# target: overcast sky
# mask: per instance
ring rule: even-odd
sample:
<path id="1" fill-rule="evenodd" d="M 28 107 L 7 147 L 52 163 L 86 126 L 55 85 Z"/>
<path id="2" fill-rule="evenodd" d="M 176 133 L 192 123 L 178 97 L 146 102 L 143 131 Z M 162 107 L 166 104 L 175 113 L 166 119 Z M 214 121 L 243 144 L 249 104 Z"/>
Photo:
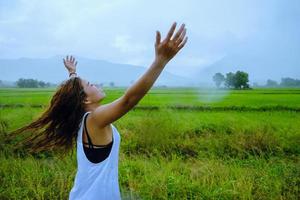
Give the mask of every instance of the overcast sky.
<path id="1" fill-rule="evenodd" d="M 205 1 L 197 0 L 172 1 L 144 0 L 72 0 L 0 0 L 0 58 L 18 58 L 22 57 L 43 58 L 59 55 L 73 54 L 83 57 L 106 60 L 112 62 L 133 64 L 148 67 L 154 58 L 154 52 L 155 30 L 161 31 L 163 38 L 173 22 L 185 23 L 187 28 L 188 42 L 176 58 L 171 61 L 168 71 L 184 75 L 189 75 L 214 63 L 231 53 L 245 49 L 249 49 L 267 57 L 274 56 L 274 59 L 279 59 L 278 55 L 288 59 L 300 60 L 300 0 L 209 0 Z M 270 50 L 272 54 L 268 54 Z"/>

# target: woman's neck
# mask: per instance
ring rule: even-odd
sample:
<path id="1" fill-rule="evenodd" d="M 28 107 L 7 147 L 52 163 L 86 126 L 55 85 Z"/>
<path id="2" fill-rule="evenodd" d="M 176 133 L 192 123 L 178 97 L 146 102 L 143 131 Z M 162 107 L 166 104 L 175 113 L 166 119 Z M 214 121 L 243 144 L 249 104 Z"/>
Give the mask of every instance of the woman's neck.
<path id="1" fill-rule="evenodd" d="M 88 111 L 92 112 L 93 111 L 100 106 L 101 106 L 100 103 L 94 103 L 86 105 L 86 109 L 85 107 L 86 112 L 90 112 Z"/>

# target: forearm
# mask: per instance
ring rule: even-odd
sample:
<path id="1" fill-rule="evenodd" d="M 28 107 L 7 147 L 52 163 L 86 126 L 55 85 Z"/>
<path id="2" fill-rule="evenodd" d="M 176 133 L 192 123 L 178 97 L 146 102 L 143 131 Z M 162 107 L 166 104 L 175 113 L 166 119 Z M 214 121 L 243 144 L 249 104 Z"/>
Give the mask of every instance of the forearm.
<path id="1" fill-rule="evenodd" d="M 158 60 L 160 59 L 155 59 L 151 66 L 148 69 L 136 82 L 125 91 L 125 95 L 130 103 L 134 105 L 138 103 L 145 95 L 150 89 L 153 85 L 156 80 L 157 79 L 167 63 L 166 61 Z"/>

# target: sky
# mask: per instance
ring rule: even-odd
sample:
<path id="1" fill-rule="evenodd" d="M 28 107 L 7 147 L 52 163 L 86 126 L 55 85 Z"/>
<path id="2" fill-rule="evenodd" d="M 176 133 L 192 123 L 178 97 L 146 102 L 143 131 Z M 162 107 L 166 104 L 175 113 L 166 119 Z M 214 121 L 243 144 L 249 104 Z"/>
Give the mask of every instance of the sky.
<path id="1" fill-rule="evenodd" d="M 175 20 L 177 24 L 186 23 L 188 41 L 186 45 L 168 65 L 167 70 L 178 75 L 189 76 L 212 65 L 227 56 L 240 52 L 247 54 L 257 54 L 269 60 L 286 59 L 295 65 L 299 63 L 300 53 L 300 0 L 292 0 L 190 0 L 166 1 L 150 0 L 84 0 L 0 0 L 0 59 L 13 59 L 25 57 L 34 58 L 46 58 L 51 56 L 72 54 L 82 57 L 105 60 L 113 62 L 130 64 L 148 67 L 154 59 L 154 51 L 155 33 L 158 29 L 164 38 L 171 25 Z M 300 76 L 300 65 L 292 67 L 292 73 Z"/>

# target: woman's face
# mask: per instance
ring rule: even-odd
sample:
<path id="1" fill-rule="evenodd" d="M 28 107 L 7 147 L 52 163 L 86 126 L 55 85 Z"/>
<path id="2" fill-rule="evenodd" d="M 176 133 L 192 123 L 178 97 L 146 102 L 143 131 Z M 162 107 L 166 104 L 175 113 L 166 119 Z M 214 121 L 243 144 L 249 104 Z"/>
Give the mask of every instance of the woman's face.
<path id="1" fill-rule="evenodd" d="M 103 100 L 106 96 L 106 95 L 102 88 L 98 88 L 93 84 L 86 80 L 82 79 L 82 83 L 84 90 L 85 94 L 87 95 L 86 100 L 90 102 L 88 103 L 97 103 Z"/>

